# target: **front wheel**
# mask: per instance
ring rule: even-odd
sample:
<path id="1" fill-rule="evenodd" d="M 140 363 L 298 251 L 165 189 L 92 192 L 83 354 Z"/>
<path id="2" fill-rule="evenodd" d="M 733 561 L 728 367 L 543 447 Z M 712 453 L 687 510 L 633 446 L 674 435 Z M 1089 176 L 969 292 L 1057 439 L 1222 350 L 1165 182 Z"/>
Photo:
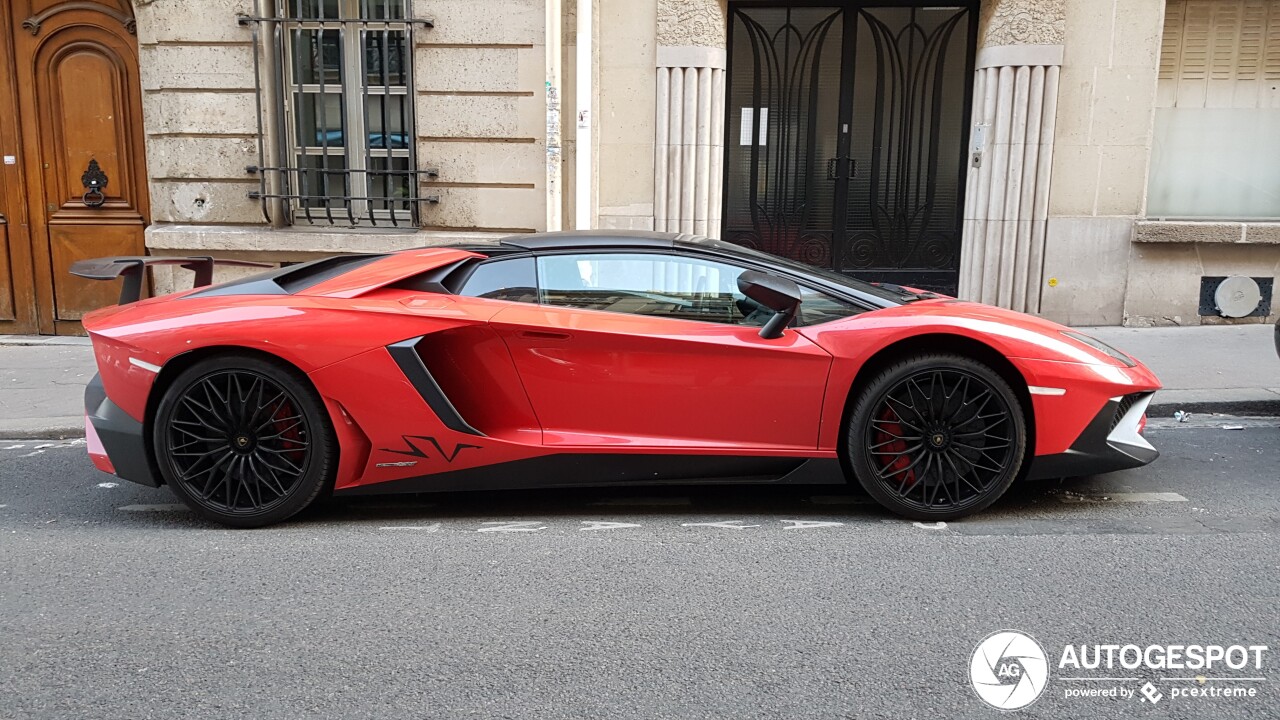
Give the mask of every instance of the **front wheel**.
<path id="1" fill-rule="evenodd" d="M 948 520 L 968 516 L 993 504 L 1017 477 L 1026 451 L 1027 433 L 1021 405 L 1008 383 L 988 366 L 961 355 L 931 354 L 903 359 L 876 375 L 855 401 L 846 430 L 847 453 L 855 476 L 866 491 L 888 510 L 911 519 Z"/>
<path id="2" fill-rule="evenodd" d="M 202 517 L 235 527 L 257 527 L 283 521 L 310 505 L 330 484 L 336 463 L 336 445 L 329 419 L 316 392 L 297 371 L 280 363 L 249 355 L 224 355 L 204 360 L 183 371 L 169 386 L 158 404 L 152 435 L 157 464 L 165 480 L 175 494 Z"/>

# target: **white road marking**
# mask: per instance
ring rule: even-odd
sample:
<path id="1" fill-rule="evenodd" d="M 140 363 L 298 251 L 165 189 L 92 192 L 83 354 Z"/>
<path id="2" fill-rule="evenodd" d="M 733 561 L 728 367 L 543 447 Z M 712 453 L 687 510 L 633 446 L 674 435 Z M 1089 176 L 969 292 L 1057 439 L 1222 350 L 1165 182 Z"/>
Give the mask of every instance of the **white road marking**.
<path id="1" fill-rule="evenodd" d="M 641 527 L 640 524 L 620 522 L 604 521 L 583 521 L 581 522 L 588 527 L 581 527 L 579 531 L 591 531 Z"/>
<path id="2" fill-rule="evenodd" d="M 54 443 L 44 443 L 31 446 L 33 450 L 37 450 L 41 451 L 52 448 L 62 448 L 79 446 L 87 444 L 85 438 L 80 438 Z M 18 450 L 27 448 L 29 444 L 14 444 L 0 448 L 0 450 Z"/>
<path id="3" fill-rule="evenodd" d="M 104 482 L 97 484 L 97 487 L 107 489 L 111 489 L 119 486 L 119 484 L 114 482 Z"/>
<path id="4" fill-rule="evenodd" d="M 479 528 L 476 532 L 534 532 L 546 529 L 546 525 L 542 525 L 541 521 L 487 521 L 482 524 L 492 527 Z"/>
<path id="5" fill-rule="evenodd" d="M 190 511 L 184 504 L 172 503 L 170 504 L 139 504 L 123 506 L 117 509 L 127 512 L 169 512 Z"/>
<path id="6" fill-rule="evenodd" d="M 1089 495 L 1078 493 L 1065 493 L 1057 495 L 1060 501 L 1066 503 L 1098 503 L 1115 502 L 1119 503 L 1134 502 L 1188 502 L 1187 498 L 1177 493 L 1171 492 L 1118 492 L 1112 493 Z"/>
<path id="7" fill-rule="evenodd" d="M 23 458 L 36 456 L 45 452 L 43 449 L 38 449 L 31 452 L 18 456 Z"/>
<path id="8" fill-rule="evenodd" d="M 941 530 L 946 528 L 948 523 L 941 521 L 933 523 L 926 523 L 915 521 L 912 525 L 918 528 L 930 530 Z"/>
<path id="9" fill-rule="evenodd" d="M 733 529 L 740 530 L 750 528 L 761 527 L 758 525 L 742 525 L 742 520 L 732 520 L 730 521 L 704 522 L 692 523 L 682 523 L 682 527 L 712 527 Z"/>
<path id="10" fill-rule="evenodd" d="M 433 523 L 429 525 L 417 526 L 386 526 L 379 528 L 384 530 L 401 531 L 399 530 L 420 531 L 432 533 L 440 531 L 441 523 Z"/>
<path id="11" fill-rule="evenodd" d="M 784 528 L 784 530 L 844 526 L 843 522 L 825 521 L 799 520 L 780 520 L 784 523 L 792 523 Z"/>

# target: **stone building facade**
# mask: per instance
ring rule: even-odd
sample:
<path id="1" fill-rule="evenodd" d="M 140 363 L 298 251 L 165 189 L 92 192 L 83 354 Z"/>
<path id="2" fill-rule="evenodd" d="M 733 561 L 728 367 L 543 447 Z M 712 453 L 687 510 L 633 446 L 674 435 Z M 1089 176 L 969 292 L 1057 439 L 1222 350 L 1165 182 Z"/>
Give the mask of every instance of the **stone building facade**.
<path id="1" fill-rule="evenodd" d="M 784 0 L 595 0 L 584 24 L 576 0 L 132 0 L 100 0 L 134 34 L 147 200 L 139 250 L 154 254 L 212 254 L 271 262 L 297 262 L 337 252 L 373 252 L 580 226 L 690 232 L 722 237 L 874 279 L 933 287 L 1078 325 L 1275 321 L 1278 305 L 1269 299 L 1280 268 L 1280 175 L 1257 160 L 1280 151 L 1280 0 L 983 0 L 946 9 L 900 2 L 789 3 Z M 1213 297 L 1218 282 L 1234 275 L 1253 279 L 1260 301 L 1241 318 L 1224 318 Z M 6 325 L 0 311 L 0 331 L 74 332 L 78 308 L 54 304 Z M 56 254 L 13 250 L 52 241 L 9 233 L 9 273 L 23 274 L 23 261 L 61 263 Z M 180 287 L 188 280 L 158 270 L 156 292 Z M 48 8 L 15 9 L 4 31 L 16 38 L 25 14 Z M 579 78 L 589 78 L 589 107 L 578 102 Z M 580 54 L 580 30 L 591 34 Z"/>

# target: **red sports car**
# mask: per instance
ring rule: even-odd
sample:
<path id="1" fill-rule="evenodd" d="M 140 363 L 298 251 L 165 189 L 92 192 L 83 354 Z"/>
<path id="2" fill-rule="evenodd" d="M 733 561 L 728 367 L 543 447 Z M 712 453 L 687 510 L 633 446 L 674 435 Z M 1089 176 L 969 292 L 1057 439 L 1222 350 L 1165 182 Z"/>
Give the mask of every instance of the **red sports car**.
<path id="1" fill-rule="evenodd" d="M 600 231 L 512 236 L 499 244 L 332 257 L 209 287 L 212 258 L 110 258 L 80 263 L 72 271 L 84 277 L 126 280 L 120 304 L 85 316 L 100 372 L 86 390 L 88 452 L 97 468 L 149 486 L 167 485 L 200 515 L 232 526 L 260 526 L 285 520 L 323 495 L 564 486 L 734 482 L 840 484 L 856 479 L 884 507 L 907 518 L 956 519 L 990 506 L 1015 480 L 1083 475 L 1144 465 L 1158 455 L 1141 434 L 1157 380 L 1140 362 L 1092 338 L 1032 316 L 897 286 L 877 285 L 699 236 Z M 138 301 L 147 265 L 175 263 L 196 271 L 196 290 Z"/>

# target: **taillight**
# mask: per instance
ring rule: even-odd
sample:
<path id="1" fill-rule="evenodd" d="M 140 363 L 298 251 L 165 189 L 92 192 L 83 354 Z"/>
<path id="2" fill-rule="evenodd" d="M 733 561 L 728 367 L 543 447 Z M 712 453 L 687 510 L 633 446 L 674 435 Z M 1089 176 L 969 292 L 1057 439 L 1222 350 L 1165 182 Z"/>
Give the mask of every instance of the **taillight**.
<path id="1" fill-rule="evenodd" d="M 1146 424 L 1148 419 L 1146 414 L 1144 413 L 1141 417 L 1138 424 L 1137 429 L 1138 434 L 1142 434 L 1144 432 Z"/>

